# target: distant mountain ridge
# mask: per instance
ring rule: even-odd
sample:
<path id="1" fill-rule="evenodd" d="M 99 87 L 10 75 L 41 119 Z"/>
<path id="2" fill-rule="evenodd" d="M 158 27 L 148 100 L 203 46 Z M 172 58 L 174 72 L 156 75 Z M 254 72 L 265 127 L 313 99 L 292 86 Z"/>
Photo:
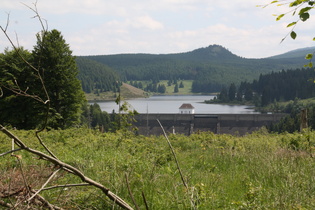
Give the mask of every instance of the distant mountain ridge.
<path id="1" fill-rule="evenodd" d="M 301 58 L 305 58 L 305 54 L 306 55 L 310 53 L 314 53 L 315 51 L 315 47 L 305 47 L 307 48 L 302 48 L 290 51 L 287 52 L 282 54 L 269 57 L 267 57 L 273 59 L 290 58 L 296 58 L 300 57 Z"/>
<path id="2" fill-rule="evenodd" d="M 149 80 L 154 81 L 176 79 L 194 80 L 193 88 L 192 92 L 212 92 L 220 90 L 222 86 L 226 86 L 232 83 L 238 84 L 242 81 L 251 81 L 258 78 L 260 74 L 290 69 L 302 68 L 307 62 L 304 58 L 302 50 L 293 51 L 280 55 L 267 58 L 257 59 L 250 59 L 241 57 L 234 54 L 225 48 L 219 45 L 210 45 L 210 46 L 193 50 L 188 52 L 168 54 L 127 54 L 105 55 L 83 56 L 78 56 L 77 59 L 81 58 L 91 60 L 106 66 L 119 74 L 122 81 L 132 81 Z"/>

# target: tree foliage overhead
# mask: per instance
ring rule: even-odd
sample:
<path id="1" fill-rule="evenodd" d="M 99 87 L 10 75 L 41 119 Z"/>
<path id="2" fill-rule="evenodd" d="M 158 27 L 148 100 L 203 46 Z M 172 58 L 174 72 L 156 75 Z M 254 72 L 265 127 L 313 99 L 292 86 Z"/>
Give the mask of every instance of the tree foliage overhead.
<path id="1" fill-rule="evenodd" d="M 315 1 L 313 0 L 275 0 L 266 5 L 258 5 L 264 8 L 267 6 L 272 5 L 274 5 L 284 7 L 288 7 L 288 11 L 287 12 L 275 15 L 276 17 L 276 21 L 280 21 L 284 16 L 291 15 L 296 18 L 295 20 L 289 23 L 289 24 L 285 27 L 290 28 L 290 32 L 281 40 L 283 41 L 289 36 L 294 40 L 297 38 L 298 34 L 295 29 L 298 23 L 302 21 L 303 22 L 304 22 L 310 19 L 311 15 L 311 11 L 315 10 L 314 9 Z M 305 58 L 309 60 L 312 60 L 314 53 L 310 53 L 306 54 Z M 313 65 L 311 61 L 309 64 L 305 66 L 312 67 L 313 67 Z M 312 40 L 315 41 L 315 37 L 314 34 Z"/>

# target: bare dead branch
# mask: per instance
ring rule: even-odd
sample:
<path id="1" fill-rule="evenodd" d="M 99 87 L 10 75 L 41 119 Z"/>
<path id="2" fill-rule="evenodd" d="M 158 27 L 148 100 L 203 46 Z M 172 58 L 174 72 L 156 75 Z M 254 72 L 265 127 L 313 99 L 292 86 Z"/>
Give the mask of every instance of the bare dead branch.
<path id="1" fill-rule="evenodd" d="M 17 33 L 15 31 L 16 41 L 18 49 L 20 48 L 19 39 Z"/>
<path id="2" fill-rule="evenodd" d="M 4 29 L 6 32 L 7 30 L 9 25 L 10 19 L 10 13 L 7 13 L 7 20 L 6 25 Z"/>
<path id="3" fill-rule="evenodd" d="M 125 175 L 126 181 L 129 194 L 134 204 L 136 209 L 139 210 L 140 210 L 140 209 L 135 200 L 129 185 L 128 175 L 126 173 Z"/>
<path id="4" fill-rule="evenodd" d="M 16 94 L 20 96 L 28 97 L 33 99 L 39 101 L 39 102 L 47 105 L 47 109 L 46 113 L 45 122 L 42 128 L 37 131 L 36 135 L 40 143 L 48 153 L 52 156 L 56 158 L 56 157 L 48 148 L 43 142 L 41 138 L 39 137 L 39 133 L 43 131 L 46 127 L 48 121 L 48 117 L 50 106 L 50 98 L 49 96 L 43 79 L 38 68 L 35 67 L 31 64 L 23 57 L 19 51 L 19 48 L 15 46 L 15 45 L 7 33 L 6 29 L 7 27 L 4 29 L 1 25 L 0 28 L 3 32 L 11 44 L 11 45 L 23 62 L 30 67 L 37 73 L 37 77 L 38 77 L 41 83 L 46 99 L 41 98 L 37 95 L 29 94 L 27 93 L 28 87 L 25 91 L 20 88 L 17 81 L 15 81 L 15 83 L 17 87 L 9 87 L 5 85 L 0 83 L 1 86 Z M 40 16 L 37 10 L 36 5 L 37 1 L 35 4 L 35 9 L 28 7 L 35 12 L 41 23 L 44 31 L 44 29 L 43 24 Z M 2 88 L 1 90 L 1 95 L 3 95 Z"/>
<path id="5" fill-rule="evenodd" d="M 20 148 L 25 150 L 40 157 L 41 158 L 50 162 L 63 169 L 67 169 L 71 171 L 75 175 L 79 177 L 82 181 L 88 183 L 93 186 L 100 189 L 105 195 L 115 203 L 121 207 L 127 209 L 134 209 L 128 205 L 126 202 L 107 188 L 101 184 L 85 176 L 80 170 L 53 157 L 34 149 L 28 147 L 17 137 L 0 124 L 0 131 L 1 131 L 5 134 L 11 139 L 13 138 L 15 142 Z"/>
<path id="6" fill-rule="evenodd" d="M 0 157 L 4 156 L 11 153 L 22 150 L 24 149 L 18 148 L 1 154 L 0 153 Z"/>
<path id="7" fill-rule="evenodd" d="M 63 209 L 57 206 L 50 204 L 46 199 L 39 195 L 37 195 L 36 198 L 45 204 L 46 204 L 49 209 L 56 210 L 63 210 Z M 36 193 L 33 189 L 32 192 L 32 193 Z"/>
<path id="8" fill-rule="evenodd" d="M 79 184 L 74 184 L 58 185 L 45 188 L 44 187 L 41 191 L 49 190 L 57 188 L 62 188 L 75 187 L 88 186 L 92 186 L 88 183 L 83 183 Z"/>
<path id="9" fill-rule="evenodd" d="M 44 143 L 39 135 L 39 133 L 43 131 L 45 128 L 46 126 L 45 124 L 45 127 L 44 127 L 41 129 L 36 131 L 36 136 L 40 143 L 49 154 L 53 157 L 57 159 L 58 159 L 54 154 Z M 47 115 L 46 119 L 47 121 L 48 117 Z M 44 123 L 47 124 L 47 122 Z M 46 113 L 48 114 L 48 112 Z"/>
<path id="10" fill-rule="evenodd" d="M 188 186 L 181 171 L 181 169 L 179 165 L 179 163 L 177 159 L 176 154 L 172 146 L 170 141 L 169 140 L 167 135 L 164 129 L 164 128 L 158 119 L 157 120 L 163 132 L 164 136 L 166 139 L 171 150 L 175 160 L 177 167 L 178 170 L 180 174 L 183 184 L 188 191 Z"/>
<path id="11" fill-rule="evenodd" d="M 7 198 L 18 195 L 20 193 L 24 191 L 24 188 L 22 188 L 13 192 L 10 192 L 10 189 L 9 192 L 1 196 L 1 198 Z"/>
<path id="12" fill-rule="evenodd" d="M 184 178 L 183 174 L 179 165 L 179 162 L 178 162 L 176 154 L 166 133 L 163 126 L 162 125 L 158 119 L 157 120 L 168 143 L 174 157 L 177 167 L 178 170 L 180 174 L 182 182 L 185 187 L 187 191 L 188 194 L 189 192 L 189 188 L 187 183 Z M 196 206 L 194 201 L 193 198 L 190 197 L 190 199 L 191 205 L 193 209 L 196 209 Z"/>
<path id="13" fill-rule="evenodd" d="M 0 201 L 0 205 L 4 207 L 10 208 L 14 207 L 9 203 L 7 203 L 1 200 Z"/>
<path id="14" fill-rule="evenodd" d="M 21 140 L 16 136 L 0 124 L 0 130 L 10 138 L 15 140 L 14 142 L 19 148 L 36 155 L 40 158 L 50 162 L 58 166 L 62 169 L 79 177 L 82 181 L 99 189 L 111 200 L 118 205 L 123 208 L 128 209 L 133 209 L 126 202 L 112 192 L 107 188 L 101 184 L 85 176 L 81 171 L 74 167 L 59 160 L 45 145 L 39 135 L 46 127 L 48 121 L 48 117 L 50 106 L 50 99 L 42 76 L 40 72 L 40 67 L 37 68 L 26 60 L 21 54 L 17 46 L 13 43 L 12 39 L 8 36 L 7 30 L 9 23 L 9 18 L 8 18 L 6 27 L 4 28 L 0 26 L 1 31 L 3 32 L 8 40 L 15 51 L 25 64 L 29 66 L 33 70 L 37 73 L 37 76 L 40 81 L 46 98 L 42 98 L 36 95 L 28 94 L 27 91 L 29 89 L 21 90 L 17 82 L 15 83 L 16 87 L 12 87 L 6 86 L 2 84 L 2 87 L 9 90 L 18 95 L 29 97 L 34 99 L 44 104 L 47 104 L 47 108 L 45 122 L 42 128 L 36 131 L 36 136 L 41 144 L 50 155 L 48 155 L 40 151 L 30 148 Z M 43 30 L 41 38 L 44 39 L 45 33 L 47 29 L 44 25 L 43 20 L 39 14 L 37 8 L 37 0 L 33 8 L 25 5 L 35 13 L 35 17 L 38 18 Z M 47 206 L 51 209 L 55 208 L 47 202 Z M 36 197 L 41 197 L 38 193 Z M 2 88 L 1 90 L 1 95 L 3 95 Z M 18 204 L 14 206 L 18 206 Z M 39 190 L 42 191 L 43 189 Z"/>
<path id="15" fill-rule="evenodd" d="M 25 187 L 30 194 L 30 188 L 27 182 L 23 168 L 22 161 L 22 160 L 21 156 L 15 155 L 11 155 L 17 158 L 15 159 L 19 160 L 18 161 L 20 168 L 23 180 Z"/>
<path id="16" fill-rule="evenodd" d="M 42 190 L 50 181 L 60 170 L 60 168 L 58 169 L 52 173 L 50 177 L 48 179 L 42 186 L 39 190 L 34 193 L 27 201 L 29 202 L 30 201 L 38 194 L 42 191 Z"/>
<path id="17" fill-rule="evenodd" d="M 44 84 L 44 81 L 41 75 L 40 74 L 39 69 L 35 67 L 24 58 L 19 52 L 19 48 L 15 45 L 10 37 L 7 32 L 7 30 L 9 22 L 9 15 L 8 15 L 6 27 L 4 29 L 1 25 L 0 28 L 13 48 L 17 53 L 24 63 L 30 67 L 36 72 L 37 72 L 37 75 L 42 85 L 46 98 L 47 99 L 43 99 L 38 96 L 30 95 L 20 89 L 16 89 L 16 88 L 12 90 L 15 93 L 21 95 L 28 97 L 30 97 L 41 102 L 42 103 L 47 104 L 50 100 L 47 90 Z M 34 4 L 35 8 L 30 7 L 24 4 L 26 6 L 30 9 L 35 12 L 36 16 L 39 20 L 41 24 L 43 31 L 46 31 L 41 18 L 37 9 L 37 0 Z M 4 88 L 11 90 L 8 86 Z"/>
<path id="18" fill-rule="evenodd" d="M 142 196 L 145 204 L 146 210 L 150 210 L 149 209 L 146 198 L 144 192 L 142 192 Z"/>
<path id="19" fill-rule="evenodd" d="M 0 83 L 1 86 L 6 89 L 16 94 L 17 95 L 31 98 L 35 100 L 40 102 L 41 103 L 45 103 L 45 101 L 43 99 L 36 95 L 32 95 L 27 93 L 28 92 L 22 91 L 23 90 L 10 86 L 12 87 L 7 86 L 2 83 Z M 2 95 L 0 95 L 1 97 L 3 94 L 3 92 L 1 88 L 1 91 Z"/>
<path id="20" fill-rule="evenodd" d="M 43 19 L 42 18 L 39 14 L 37 7 L 37 0 L 36 1 L 34 4 L 33 2 L 34 8 L 27 5 L 23 3 L 22 4 L 27 7 L 35 13 L 35 16 L 32 18 L 38 18 L 39 21 L 43 30 L 46 31 L 48 27 L 47 22 L 45 19 L 46 25 L 46 29 L 43 23 Z"/>

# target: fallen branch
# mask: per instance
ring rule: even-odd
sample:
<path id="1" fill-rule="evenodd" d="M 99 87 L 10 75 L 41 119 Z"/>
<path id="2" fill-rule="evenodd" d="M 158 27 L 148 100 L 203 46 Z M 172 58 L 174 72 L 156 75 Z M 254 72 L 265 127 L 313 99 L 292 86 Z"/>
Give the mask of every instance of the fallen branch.
<path id="1" fill-rule="evenodd" d="M 47 205 L 48 208 L 54 210 L 63 210 L 63 208 L 61 208 L 52 204 L 49 203 L 46 199 L 39 195 L 36 196 L 36 197 L 38 200 L 42 202 L 46 205 Z M 36 191 L 32 190 L 33 193 L 36 193 Z"/>
<path id="2" fill-rule="evenodd" d="M 101 189 L 104 194 L 115 203 L 121 207 L 127 209 L 134 209 L 128 205 L 126 202 L 107 188 L 101 184 L 87 177 L 78 169 L 70 165 L 65 163 L 60 160 L 46 154 L 37 150 L 27 147 L 21 140 L 1 125 L 0 126 L 0 131 L 7 135 L 10 139 L 14 139 L 15 144 L 26 151 L 27 151 L 40 157 L 60 167 L 60 168 L 69 170 L 75 175 L 79 177 L 82 181 L 90 184 L 97 188 Z"/>
<path id="3" fill-rule="evenodd" d="M 61 188 L 74 187 L 86 186 L 90 186 L 90 184 L 88 183 L 83 183 L 79 184 L 71 184 L 61 185 L 57 185 L 41 189 L 41 191 L 49 190 L 57 188 Z"/>
<path id="4" fill-rule="evenodd" d="M 19 148 L 13 150 L 0 154 L 0 158 L 2 156 L 8 155 L 6 154 L 14 153 L 14 152 L 22 150 L 23 149 Z"/>
<path id="5" fill-rule="evenodd" d="M 27 200 L 28 202 L 32 200 L 35 196 L 41 192 L 42 190 L 50 181 L 60 170 L 60 168 L 58 169 L 54 172 L 53 172 L 46 182 L 42 185 L 43 186 Z"/>
<path id="6" fill-rule="evenodd" d="M 145 204 L 146 210 L 150 210 L 149 209 L 146 198 L 144 192 L 142 192 L 142 196 Z"/>
<path id="7" fill-rule="evenodd" d="M 12 208 L 13 206 L 12 205 L 1 200 L 0 201 L 0 205 L 8 208 Z"/>
<path id="8" fill-rule="evenodd" d="M 167 135 L 162 125 L 158 119 L 157 120 L 163 132 L 164 136 L 166 139 L 171 150 L 175 160 L 177 167 L 178 170 L 180 174 L 181 178 L 182 181 L 186 189 L 188 190 L 188 186 L 185 180 L 180 167 L 179 164 L 178 160 L 177 159 L 176 154 L 172 146 L 170 141 L 169 140 Z"/>
<path id="9" fill-rule="evenodd" d="M 129 175 L 125 174 L 126 181 L 128 190 L 131 198 L 134 204 L 136 209 L 139 210 L 140 210 L 140 209 L 137 204 L 131 191 L 129 184 L 128 176 Z"/>

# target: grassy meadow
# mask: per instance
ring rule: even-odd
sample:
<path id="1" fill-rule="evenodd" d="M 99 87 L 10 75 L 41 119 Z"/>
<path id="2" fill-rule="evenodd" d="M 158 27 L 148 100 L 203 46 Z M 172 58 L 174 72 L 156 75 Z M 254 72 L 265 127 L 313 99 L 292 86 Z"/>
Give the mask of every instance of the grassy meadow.
<path id="1" fill-rule="evenodd" d="M 82 129 L 55 130 L 41 133 L 42 138 L 45 143 L 55 154 L 59 159 L 80 169 L 84 174 L 101 183 L 134 207 L 127 185 L 129 185 L 133 196 L 140 209 L 145 209 L 144 195 L 149 209 L 301 209 L 315 209 L 315 162 L 313 156 L 313 152 L 315 140 L 315 132 L 307 131 L 303 133 L 287 134 L 270 134 L 262 130 L 256 133 L 244 136 L 218 135 L 211 133 L 200 133 L 189 136 L 177 135 L 170 135 L 169 139 L 173 147 L 185 181 L 189 188 L 184 186 L 171 151 L 166 140 L 163 136 L 138 136 L 128 133 L 103 133 L 94 130 Z M 54 165 L 23 151 L 19 151 L 14 154 L 21 155 L 21 168 L 15 157 L 8 155 L 0 157 L 0 199 L 10 203 L 9 198 L 1 198 L 1 193 L 20 188 L 23 184 L 21 170 L 27 175 L 27 183 L 34 189 L 39 189 L 54 169 Z M 68 187 L 44 191 L 40 194 L 51 203 L 66 209 L 120 209 L 97 189 L 93 187 Z M 44 151 L 34 136 L 34 131 L 12 131 L 30 147 Z M 48 186 L 59 184 L 82 183 L 74 176 L 60 171 Z M 11 140 L 0 132 L 0 153 L 11 150 Z"/>
<path id="2" fill-rule="evenodd" d="M 154 94 L 165 95 L 186 95 L 197 94 L 191 92 L 193 80 L 182 80 L 178 81 L 178 85 L 182 81 L 184 86 L 183 88 L 179 88 L 179 92 L 175 93 L 174 94 L 175 83 L 168 87 L 168 81 L 166 80 L 162 80 L 158 83 L 161 85 L 165 84 L 166 88 L 166 92 L 163 94 L 158 93 L 154 93 Z M 148 92 L 144 92 L 143 90 L 136 88 L 126 83 L 122 83 L 124 84 L 121 87 L 121 96 L 125 99 L 136 98 L 147 97 L 151 95 L 153 93 Z M 85 95 L 87 100 L 90 101 L 103 101 L 110 100 L 114 101 L 117 97 L 117 93 L 116 93 L 109 91 L 107 92 L 102 92 L 97 94 L 93 93 L 86 93 Z M 144 87 L 145 87 L 152 82 L 150 81 L 136 81 L 142 83 Z"/>
<path id="3" fill-rule="evenodd" d="M 192 94 L 191 89 L 192 91 L 192 86 L 193 80 L 180 80 L 178 81 L 178 85 L 182 82 L 184 86 L 183 88 L 179 88 L 179 92 L 178 93 L 174 93 L 175 84 L 173 84 L 170 86 L 168 86 L 168 81 L 166 80 L 162 80 L 158 83 L 162 85 L 164 84 L 166 86 L 166 90 L 165 95 L 187 95 Z"/>

